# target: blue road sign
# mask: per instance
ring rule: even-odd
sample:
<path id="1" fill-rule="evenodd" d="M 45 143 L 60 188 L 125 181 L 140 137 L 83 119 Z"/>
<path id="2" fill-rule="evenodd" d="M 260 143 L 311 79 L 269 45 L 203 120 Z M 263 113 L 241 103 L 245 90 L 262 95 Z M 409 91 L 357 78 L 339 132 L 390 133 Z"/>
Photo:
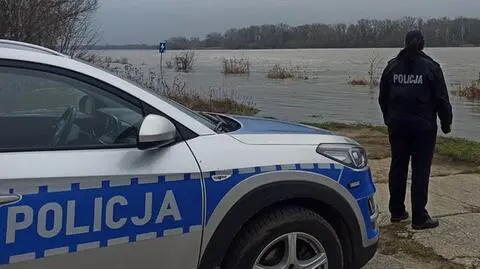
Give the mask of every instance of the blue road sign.
<path id="1" fill-rule="evenodd" d="M 166 42 L 160 42 L 159 48 L 159 52 L 162 54 L 166 51 L 167 47 L 166 46 Z"/>

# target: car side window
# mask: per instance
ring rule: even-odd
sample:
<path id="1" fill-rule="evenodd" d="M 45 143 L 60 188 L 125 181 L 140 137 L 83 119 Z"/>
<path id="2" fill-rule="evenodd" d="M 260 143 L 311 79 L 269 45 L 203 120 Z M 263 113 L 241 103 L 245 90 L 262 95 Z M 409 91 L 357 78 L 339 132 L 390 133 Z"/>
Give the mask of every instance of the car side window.
<path id="1" fill-rule="evenodd" d="M 136 147 L 138 130 L 143 119 L 143 113 L 142 109 L 110 92 L 88 83 L 66 76 L 43 71 L 13 67 L 0 67 L 0 151 L 58 150 L 65 149 L 86 149 L 120 147 Z"/>

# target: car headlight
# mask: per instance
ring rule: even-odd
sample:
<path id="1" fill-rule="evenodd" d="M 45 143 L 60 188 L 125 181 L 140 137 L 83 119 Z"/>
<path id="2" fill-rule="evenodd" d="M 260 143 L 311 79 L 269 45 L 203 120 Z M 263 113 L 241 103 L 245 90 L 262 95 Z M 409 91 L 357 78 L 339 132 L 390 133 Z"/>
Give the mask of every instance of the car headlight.
<path id="1" fill-rule="evenodd" d="M 367 154 L 363 147 L 357 145 L 351 144 L 337 144 L 334 143 L 330 144 L 320 144 L 317 148 L 317 152 L 322 155 L 345 165 L 351 167 L 355 169 L 362 169 L 368 165 L 368 161 Z"/>

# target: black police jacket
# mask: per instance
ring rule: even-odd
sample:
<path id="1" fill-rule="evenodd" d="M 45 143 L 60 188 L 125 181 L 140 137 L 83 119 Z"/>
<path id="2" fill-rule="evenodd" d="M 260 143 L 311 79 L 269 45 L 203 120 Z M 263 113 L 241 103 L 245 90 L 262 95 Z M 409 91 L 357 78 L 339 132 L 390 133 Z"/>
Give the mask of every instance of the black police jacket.
<path id="1" fill-rule="evenodd" d="M 382 111 L 385 124 L 390 127 L 405 127 L 418 130 L 432 130 L 437 128 L 437 116 L 438 114 L 442 126 L 448 126 L 452 124 L 452 108 L 449 100 L 448 91 L 440 65 L 424 53 L 420 51 L 410 52 L 403 50 L 398 56 L 389 61 L 382 75 L 380 85 L 379 103 Z"/>

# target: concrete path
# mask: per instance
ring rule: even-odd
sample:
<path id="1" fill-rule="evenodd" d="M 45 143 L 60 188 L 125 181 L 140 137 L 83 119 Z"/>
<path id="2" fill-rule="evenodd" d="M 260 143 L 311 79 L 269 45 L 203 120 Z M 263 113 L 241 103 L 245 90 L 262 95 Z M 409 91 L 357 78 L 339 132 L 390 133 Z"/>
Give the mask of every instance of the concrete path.
<path id="1" fill-rule="evenodd" d="M 388 210 L 388 190 L 387 179 L 389 159 L 372 161 L 372 168 L 375 176 L 377 189 L 376 201 L 379 206 L 380 212 L 379 220 L 381 228 L 381 237 L 379 250 L 376 256 L 364 269 L 374 269 L 387 268 L 391 269 L 416 268 L 420 269 L 427 268 L 480 268 L 480 174 L 464 174 L 462 168 L 443 166 L 438 167 L 434 166 L 432 170 L 428 208 L 431 215 L 440 219 L 440 227 L 436 229 L 423 231 L 415 231 L 411 229 L 411 220 L 401 224 L 390 224 Z M 410 213 L 410 191 L 408 191 L 406 203 Z"/>

